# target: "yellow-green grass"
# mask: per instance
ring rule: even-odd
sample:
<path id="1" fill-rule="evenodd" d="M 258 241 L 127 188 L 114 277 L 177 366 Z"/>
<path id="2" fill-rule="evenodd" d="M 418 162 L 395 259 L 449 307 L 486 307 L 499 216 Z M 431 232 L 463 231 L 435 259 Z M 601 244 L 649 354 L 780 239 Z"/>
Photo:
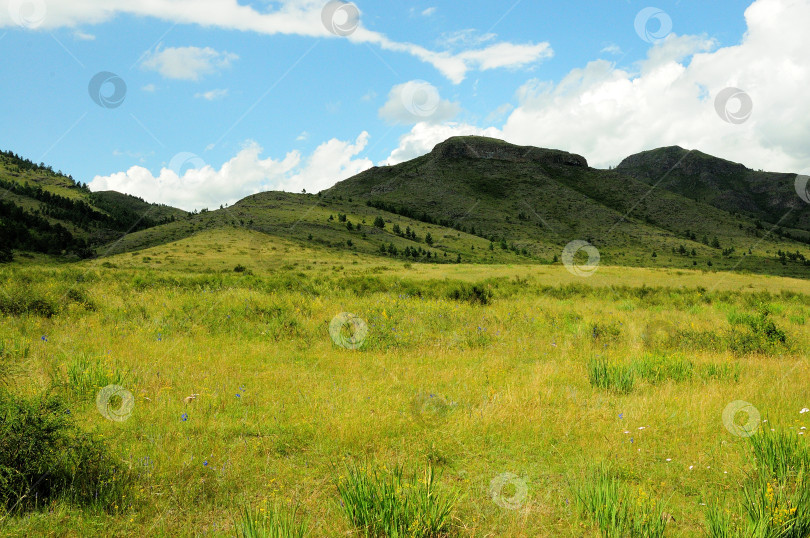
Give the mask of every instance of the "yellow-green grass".
<path id="1" fill-rule="evenodd" d="M 458 497 L 452 519 L 459 536 L 597 536 L 598 530 L 578 513 L 572 492 L 595 464 L 608 463 L 631 489 L 661 500 L 674 519 L 667 527 L 668 536 L 696 536 L 704 532 L 704 505 L 717 498 L 742 499 L 742 481 L 752 467 L 745 439 L 731 434 L 722 421 L 723 409 L 736 399 L 752 403 L 770 424 L 797 429 L 810 423 L 807 407 L 810 286 L 803 280 L 718 273 L 601 267 L 591 278 L 574 277 L 561 266 L 406 266 L 370 256 L 351 256 L 223 231 L 140 252 L 66 266 L 23 266 L 0 270 L 0 298 L 25 294 L 59 303 L 54 317 L 5 314 L 0 320 L 0 336 L 21 370 L 10 387 L 18 394 L 34 394 L 51 387 L 68 398 L 73 415 L 85 431 L 99 432 L 136 473 L 132 504 L 97 513 L 59 503 L 32 513 L 4 517 L 1 532 L 13 535 L 236 535 L 234 523 L 245 510 L 280 504 L 305 516 L 312 536 L 350 536 L 352 530 L 339 504 L 336 483 L 346 460 L 421 472 L 429 460 L 440 473 L 439 488 Z M 740 381 L 695 379 L 650 384 L 639 380 L 628 395 L 591 387 L 587 362 L 598 356 L 623 365 L 648 353 L 679 355 L 696 365 L 739 364 Z M 769 303 L 770 317 L 788 336 L 788 346 L 767 352 L 740 353 L 681 340 L 683 335 L 727 334 L 733 314 L 755 313 L 763 301 Z M 90 356 L 111 373 L 123 372 L 122 385 L 136 397 L 132 415 L 123 422 L 108 421 L 98 412 L 93 397 L 70 391 L 67 370 Z M 329 335 L 329 321 L 340 312 L 353 312 L 369 324 L 365 346 L 355 351 L 337 347 Z M 526 483 L 527 495 L 513 511 L 492 500 L 491 483 L 506 472 Z M 458 281 L 477 282 L 493 288 L 492 302 L 484 306 L 446 298 Z M 665 344 L 650 342 L 646 335 L 653 324 L 677 336 Z M 618 336 L 594 338 L 593 324 L 618 327 Z M 639 294 L 637 287 L 670 289 Z M 255 274 L 232 272 L 239 263 Z M 424 405 L 432 394 L 442 405 Z M 364 293 L 361 282 L 374 285 Z"/>

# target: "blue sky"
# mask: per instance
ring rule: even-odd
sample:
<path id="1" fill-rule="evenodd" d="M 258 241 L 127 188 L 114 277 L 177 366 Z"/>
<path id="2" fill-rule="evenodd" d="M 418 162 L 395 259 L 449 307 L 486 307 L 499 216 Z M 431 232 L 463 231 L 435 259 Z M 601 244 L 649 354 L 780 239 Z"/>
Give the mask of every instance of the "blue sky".
<path id="1" fill-rule="evenodd" d="M 791 52 L 807 48 L 807 37 L 789 28 L 807 23 L 809 7 L 807 0 L 706 1 L 659 1 L 641 36 L 636 19 L 650 4 L 646 1 L 561 1 L 456 2 L 442 1 L 337 3 L 338 17 L 356 10 L 359 19 L 346 21 L 346 35 L 333 35 L 322 21 L 324 0 L 261 2 L 157 0 L 144 7 L 100 1 L 4 0 L 0 12 L 2 64 L 0 147 L 51 165 L 96 188 L 111 188 L 187 208 L 215 206 L 264 189 L 319 190 L 374 164 L 393 163 L 425 153 L 437 142 L 452 134 L 490 134 L 518 143 L 555 147 L 584 155 L 593 165 L 607 166 L 638 150 L 678 143 L 760 167 L 796 172 L 807 171 L 808 150 L 798 140 L 808 134 L 807 102 L 797 89 L 808 77 L 805 58 Z M 755 113 L 741 125 L 722 120 L 714 110 L 720 89 L 738 86 L 752 98 Z M 102 107 L 91 98 L 87 85 L 99 71 L 117 76 L 101 88 L 102 97 L 112 92 L 114 83 L 127 85 L 121 106 Z M 796 88 L 770 88 L 768 41 Z M 784 134 L 784 109 L 770 110 L 769 105 L 791 103 L 801 121 Z M 671 21 L 671 30 L 657 40 L 660 20 Z"/>

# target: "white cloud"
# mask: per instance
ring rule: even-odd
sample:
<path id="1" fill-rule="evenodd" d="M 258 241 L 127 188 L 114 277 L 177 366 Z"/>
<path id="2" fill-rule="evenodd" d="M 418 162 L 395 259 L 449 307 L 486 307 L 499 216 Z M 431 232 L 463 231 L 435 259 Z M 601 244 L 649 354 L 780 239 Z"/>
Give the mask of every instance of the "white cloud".
<path id="1" fill-rule="evenodd" d="M 584 155 L 592 166 L 607 167 L 636 152 L 672 144 L 695 149 L 744 164 L 755 169 L 801 173 L 810 173 L 810 91 L 810 64 L 806 59 L 810 44 L 810 3 L 804 0 L 757 0 L 745 12 L 748 30 L 740 44 L 721 48 L 707 37 L 670 35 L 664 42 L 651 48 L 646 59 L 632 72 L 620 69 L 607 60 L 596 60 L 572 71 L 558 83 L 530 80 L 515 92 L 519 103 L 501 128 L 489 128 L 490 135 L 515 143 L 561 149 Z M 434 142 L 463 130 L 475 131 L 471 126 L 449 127 L 422 123 L 400 139 L 400 146 L 391 153 L 390 160 L 396 162 L 429 152 Z M 715 97 L 728 86 L 743 89 L 753 101 L 753 113 L 746 122 L 738 125 L 722 121 L 715 109 Z M 740 104 L 732 100 L 728 109 L 733 112 Z"/>
<path id="2" fill-rule="evenodd" d="M 438 125 L 426 123 L 419 123 L 413 127 L 411 131 L 400 137 L 399 145 L 382 164 L 387 165 L 394 165 L 412 159 L 430 152 L 437 144 L 453 136 L 466 136 L 473 135 L 499 138 L 503 137 L 501 131 L 493 127 L 484 129 L 467 124 L 449 123 Z"/>
<path id="3" fill-rule="evenodd" d="M 296 141 L 304 141 L 308 140 L 309 136 L 310 136 L 308 132 L 307 131 L 303 131 L 296 137 Z"/>
<path id="4" fill-rule="evenodd" d="M 600 53 L 605 53 L 609 54 L 616 55 L 622 54 L 622 50 L 620 46 L 614 43 L 607 44 L 603 49 L 601 49 Z"/>
<path id="5" fill-rule="evenodd" d="M 145 85 L 141 88 L 143 91 L 150 92 L 154 92 L 156 91 L 156 87 L 154 84 L 150 83 Z"/>
<path id="6" fill-rule="evenodd" d="M 82 31 L 78 29 L 74 31 L 73 35 L 76 39 L 84 41 L 91 41 L 96 39 L 96 36 Z"/>
<path id="7" fill-rule="evenodd" d="M 460 110 L 460 106 L 456 103 L 441 99 L 437 88 L 428 82 L 415 80 L 394 86 L 389 93 L 388 100 L 379 111 L 380 117 L 391 123 L 398 124 L 415 124 L 421 122 L 440 123 L 454 118 Z"/>
<path id="8" fill-rule="evenodd" d="M 278 34 L 336 38 L 324 25 L 321 16 L 324 0 L 283 0 L 266 4 L 275 7 L 272 11 L 258 10 L 252 6 L 240 4 L 237 0 L 151 0 L 147 2 L 111 2 L 107 0 L 79 0 L 68 2 L 48 2 L 43 20 L 37 22 L 37 29 L 49 30 L 54 28 L 103 23 L 121 14 L 155 18 L 169 22 L 272 35 Z M 490 61 L 481 63 L 480 56 L 494 54 L 495 51 L 469 51 L 473 55 L 466 57 L 452 54 L 448 51 L 436 52 L 412 43 L 393 41 L 383 34 L 369 30 L 362 25 L 362 13 L 356 30 L 345 38 L 356 44 L 374 44 L 384 50 L 409 54 L 431 65 L 454 83 L 461 83 L 469 70 L 499 63 L 503 67 L 519 67 L 546 59 L 550 50 L 548 43 L 516 45 L 502 43 L 497 45 L 514 49 L 510 55 L 518 60 L 517 64 Z M 9 10 L 9 4 L 14 0 L 0 0 L 0 28 L 17 25 Z M 182 76 L 171 78 L 197 78 L 182 69 L 182 65 L 175 65 L 168 71 Z"/>
<path id="9" fill-rule="evenodd" d="M 427 8 L 421 12 L 422 15 L 427 17 L 431 16 L 436 13 L 437 9 L 436 7 L 430 7 L 428 8 Z"/>
<path id="10" fill-rule="evenodd" d="M 524 45 L 519 45 L 508 43 L 499 43 L 483 49 L 466 51 L 457 55 L 466 65 L 475 67 L 482 71 L 497 68 L 515 68 L 522 67 L 553 56 L 553 51 L 548 43 Z"/>
<path id="11" fill-rule="evenodd" d="M 444 32 L 438 40 L 439 44 L 447 48 L 468 48 L 477 47 L 487 42 L 494 40 L 497 36 L 493 33 L 480 34 L 476 29 L 464 29 L 450 32 Z"/>
<path id="12" fill-rule="evenodd" d="M 224 98 L 228 95 L 228 89 L 215 89 L 204 92 L 199 92 L 194 95 L 195 98 L 201 98 L 206 100 L 211 101 Z"/>
<path id="13" fill-rule="evenodd" d="M 267 190 L 281 190 L 299 193 L 304 187 L 310 192 L 316 192 L 329 187 L 338 181 L 356 174 L 374 165 L 369 159 L 356 157 L 366 148 L 369 137 L 368 132 L 362 132 L 354 142 L 332 139 L 322 144 L 305 160 L 298 151 L 289 152 L 283 159 L 259 158 L 264 149 L 255 142 L 249 142 L 237 155 L 217 169 L 207 164 L 199 168 L 178 171 L 163 167 L 156 177 L 148 169 L 135 165 L 126 171 L 106 176 L 97 176 L 88 184 L 92 190 L 114 190 L 138 196 L 152 202 L 165 203 L 188 210 L 219 206 L 224 203 L 233 203 L 246 196 Z"/>
<path id="14" fill-rule="evenodd" d="M 162 48 L 158 47 L 153 51 L 147 52 L 141 63 L 142 68 L 157 71 L 166 78 L 197 81 L 204 76 L 215 73 L 222 69 L 230 67 L 231 63 L 239 58 L 236 54 L 217 51 L 209 47 L 202 48 L 190 46 L 186 47 L 176 47 Z"/>

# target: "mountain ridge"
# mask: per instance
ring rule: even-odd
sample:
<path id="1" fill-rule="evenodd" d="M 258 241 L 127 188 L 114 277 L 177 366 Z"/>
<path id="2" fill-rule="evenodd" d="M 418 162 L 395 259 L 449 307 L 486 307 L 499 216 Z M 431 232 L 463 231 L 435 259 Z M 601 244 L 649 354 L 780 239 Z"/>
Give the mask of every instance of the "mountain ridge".
<path id="1" fill-rule="evenodd" d="M 591 168 L 584 157 L 566 151 L 515 145 L 488 137 L 452 137 L 436 145 L 430 153 L 396 165 L 373 167 L 314 195 L 270 191 L 246 197 L 228 208 L 165 216 L 172 221 L 126 234 L 96 249 L 97 254 L 136 251 L 218 228 L 245 228 L 311 246 L 435 263 L 465 262 L 486 263 L 555 263 L 568 242 L 585 239 L 599 249 L 604 263 L 629 266 L 696 267 L 806 276 L 810 234 L 805 230 L 763 225 L 754 214 L 717 207 L 720 196 L 705 199 L 683 195 L 653 176 L 659 170 L 664 178 L 674 170 L 679 181 L 703 182 L 716 190 L 733 185 L 735 169 L 739 174 L 751 172 L 744 166 L 676 146 L 640 153 L 624 159 L 620 168 L 609 170 Z M 114 192 L 92 193 L 99 206 L 122 204 L 129 217 L 138 212 L 156 211 L 154 205 Z M 799 224 L 810 212 L 808 207 L 798 206 Z"/>

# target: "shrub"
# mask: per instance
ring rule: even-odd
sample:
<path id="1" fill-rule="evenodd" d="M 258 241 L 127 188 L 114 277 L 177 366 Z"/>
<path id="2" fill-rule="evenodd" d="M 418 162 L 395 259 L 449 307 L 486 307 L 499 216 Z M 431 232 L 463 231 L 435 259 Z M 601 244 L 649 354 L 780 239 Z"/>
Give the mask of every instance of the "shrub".
<path id="1" fill-rule="evenodd" d="M 25 510 L 58 498 L 82 506 L 95 506 L 109 508 L 116 504 L 122 505 L 130 476 L 124 466 L 110 454 L 100 439 L 80 431 L 73 422 L 68 410 L 57 396 L 50 395 L 26 399 L 13 396 L 6 391 L 0 389 L 0 501 L 10 510 Z"/>
<path id="2" fill-rule="evenodd" d="M 621 329 L 618 323 L 614 322 L 607 323 L 592 323 L 590 326 L 591 334 L 594 340 L 598 340 L 606 343 L 609 342 L 614 342 L 618 340 L 621 334 Z"/>
<path id="3" fill-rule="evenodd" d="M 49 297 L 43 295 L 27 286 L 20 286 L 0 294 L 0 313 L 13 316 L 21 316 L 27 314 L 42 317 L 49 318 L 57 314 L 58 308 L 56 301 Z"/>
<path id="4" fill-rule="evenodd" d="M 733 351 L 740 353 L 776 351 L 787 347 L 787 334 L 777 326 L 769 316 L 767 309 L 761 307 L 758 315 L 739 315 L 730 319 L 733 327 L 728 336 L 728 347 Z"/>
<path id="5" fill-rule="evenodd" d="M 447 536 L 451 533 L 450 519 L 455 499 L 443 495 L 436 489 L 436 477 L 431 466 L 427 465 L 423 477 L 414 476 L 406 477 L 401 466 L 397 465 L 390 471 L 384 472 L 378 469 L 362 468 L 356 464 L 346 463 L 344 471 L 345 475 L 339 478 L 337 485 L 343 511 L 353 526 L 363 535 L 369 537 L 392 537 L 405 536 L 417 538 L 435 538 Z"/>
<path id="6" fill-rule="evenodd" d="M 492 291 L 486 287 L 474 284 L 460 283 L 448 292 L 448 298 L 457 301 L 468 302 L 472 304 L 485 305 L 490 304 L 492 297 Z"/>

